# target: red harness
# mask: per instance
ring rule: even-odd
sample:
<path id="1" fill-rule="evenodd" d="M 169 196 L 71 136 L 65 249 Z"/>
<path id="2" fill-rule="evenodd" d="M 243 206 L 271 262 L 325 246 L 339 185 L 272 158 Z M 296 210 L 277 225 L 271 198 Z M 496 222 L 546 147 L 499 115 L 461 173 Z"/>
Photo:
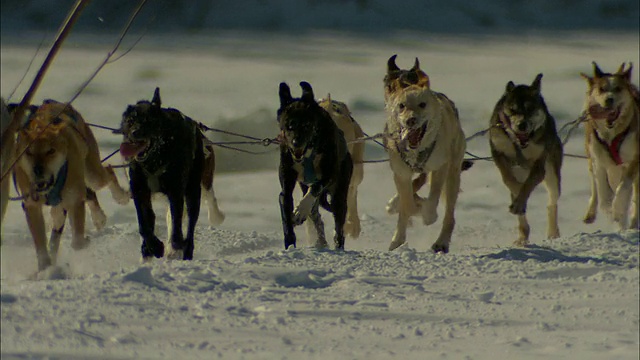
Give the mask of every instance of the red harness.
<path id="1" fill-rule="evenodd" d="M 622 142 L 630 130 L 629 126 L 625 131 L 616 136 L 610 144 L 607 143 L 599 137 L 597 131 L 594 132 L 596 138 L 601 144 L 607 148 L 609 153 L 611 157 L 617 165 L 621 165 L 623 162 L 620 155 L 620 149 Z"/>

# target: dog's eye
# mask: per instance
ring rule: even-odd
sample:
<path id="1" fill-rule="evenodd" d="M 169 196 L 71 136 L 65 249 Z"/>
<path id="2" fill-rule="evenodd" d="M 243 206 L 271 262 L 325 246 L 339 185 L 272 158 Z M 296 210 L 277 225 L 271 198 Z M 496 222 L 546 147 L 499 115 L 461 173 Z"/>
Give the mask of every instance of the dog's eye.
<path id="1" fill-rule="evenodd" d="M 399 105 L 399 109 L 402 110 L 406 109 L 405 108 L 405 104 L 404 103 L 400 103 Z"/>
<path id="2" fill-rule="evenodd" d="M 599 91 L 602 92 L 606 92 L 607 91 L 605 87 L 601 86 L 600 88 L 599 86 Z"/>
<path id="3" fill-rule="evenodd" d="M 46 153 L 46 155 L 52 155 L 57 151 L 53 148 L 49 149 Z"/>
<path id="4" fill-rule="evenodd" d="M 621 88 L 618 86 L 617 86 L 613 88 L 613 92 L 617 92 L 616 93 L 621 91 Z"/>
<path id="5" fill-rule="evenodd" d="M 423 109 L 426 108 L 426 104 L 427 106 L 426 102 L 421 102 L 420 104 L 419 102 L 419 107 Z"/>

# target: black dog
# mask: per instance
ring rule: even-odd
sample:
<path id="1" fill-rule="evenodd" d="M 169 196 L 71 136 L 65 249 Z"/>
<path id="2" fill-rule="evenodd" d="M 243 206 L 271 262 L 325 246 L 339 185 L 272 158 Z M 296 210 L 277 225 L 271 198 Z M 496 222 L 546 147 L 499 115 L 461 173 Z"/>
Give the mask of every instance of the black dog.
<path id="1" fill-rule="evenodd" d="M 162 107 L 158 88 L 156 88 L 152 101 L 140 101 L 133 105 L 129 105 L 124 113 L 120 131 L 124 137 L 120 150 L 122 156 L 129 160 L 130 186 L 137 213 L 140 233 L 143 239 L 141 251 L 144 260 L 154 256 L 159 258 L 164 256 L 164 245 L 154 234 L 155 214 L 152 207 L 151 198 L 153 193 L 161 193 L 166 195 L 169 201 L 171 217 L 171 244 L 174 251 L 183 251 L 183 260 L 193 259 L 194 243 L 194 232 L 200 211 L 201 191 L 200 183 L 204 167 L 203 135 L 197 123 L 176 109 Z M 186 238 L 183 237 L 182 224 L 184 205 L 186 201 L 188 224 Z"/>
<path id="2" fill-rule="evenodd" d="M 279 88 L 280 106 L 277 112 L 281 133 L 279 177 L 282 190 L 279 197 L 284 235 L 285 249 L 296 245 L 296 236 L 293 229 L 295 225 L 300 225 L 308 218 L 312 221 L 318 236 L 316 247 L 327 247 L 324 232 L 324 226 L 318 209 L 319 205 L 333 213 L 335 224 L 335 249 L 344 249 L 344 237 L 343 228 L 346 220 L 348 190 L 353 168 L 352 159 L 348 152 L 344 135 L 327 112 L 317 104 L 310 84 L 301 81 L 302 98 L 293 98 L 287 83 L 281 83 Z M 293 203 L 293 191 L 297 181 L 304 196 L 294 211 Z M 331 199 L 330 205 L 327 199 L 327 194 Z"/>

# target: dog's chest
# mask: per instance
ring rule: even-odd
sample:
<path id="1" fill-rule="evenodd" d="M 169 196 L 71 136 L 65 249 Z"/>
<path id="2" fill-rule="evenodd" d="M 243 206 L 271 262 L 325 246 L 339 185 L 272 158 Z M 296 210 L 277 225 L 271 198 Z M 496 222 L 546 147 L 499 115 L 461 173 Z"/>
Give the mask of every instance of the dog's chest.
<path id="1" fill-rule="evenodd" d="M 609 133 L 605 130 L 596 130 L 591 134 L 592 138 L 590 142 L 589 150 L 599 162 L 612 166 L 627 164 L 632 161 L 638 152 L 638 145 L 636 132 L 629 131 L 618 134 Z"/>
<path id="2" fill-rule="evenodd" d="M 319 181 L 322 177 L 322 173 L 320 163 L 322 156 L 321 154 L 318 154 L 307 157 L 304 157 L 302 161 L 294 163 L 293 168 L 297 174 L 297 181 L 306 185 L 310 186 L 314 184 Z"/>
<path id="3" fill-rule="evenodd" d="M 531 164 L 543 154 L 544 146 L 533 142 L 529 143 L 525 148 L 522 148 L 513 142 L 505 132 L 496 128 L 491 135 L 491 142 L 495 149 L 509 158 L 514 165 L 526 167 Z"/>

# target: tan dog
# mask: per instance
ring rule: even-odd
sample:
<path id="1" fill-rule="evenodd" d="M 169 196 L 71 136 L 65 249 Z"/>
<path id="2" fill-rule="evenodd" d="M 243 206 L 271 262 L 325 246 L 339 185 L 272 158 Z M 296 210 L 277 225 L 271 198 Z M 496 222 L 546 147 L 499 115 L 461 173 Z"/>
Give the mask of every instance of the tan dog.
<path id="1" fill-rule="evenodd" d="M 0 174 L 4 175 L 8 171 L 12 155 L 14 151 L 15 143 L 15 129 L 10 129 L 9 126 L 11 122 L 11 117 L 4 99 L 0 99 L 0 108 L 1 130 L 2 139 L 0 161 Z M 8 174 L 2 181 L 0 188 L 0 203 L 1 211 L 0 224 L 4 217 L 9 199 L 10 181 L 10 177 Z"/>
<path id="2" fill-rule="evenodd" d="M 640 119 L 640 99 L 637 88 L 631 82 L 632 63 L 626 70 L 624 62 L 615 74 L 605 73 L 593 62 L 593 78 L 581 72 L 582 77 L 587 80 L 588 87 L 585 105 L 587 120 L 585 127 L 585 145 L 588 158 L 588 165 L 591 181 L 591 195 L 584 223 L 592 223 L 595 219 L 599 201 L 600 208 L 612 216 L 613 221 L 621 228 L 639 228 L 638 216 L 639 194 L 639 157 L 640 135 L 639 125 Z M 630 223 L 627 223 L 632 191 L 634 202 L 633 211 Z"/>
<path id="3" fill-rule="evenodd" d="M 500 172 L 503 181 L 509 190 L 511 202 L 508 210 L 518 217 L 519 238 L 514 242 L 518 246 L 526 246 L 529 242 L 530 227 L 525 214 L 528 201 L 533 190 L 543 181 L 548 193 L 548 238 L 556 238 L 560 236 L 557 217 L 557 203 L 560 196 L 561 167 L 563 156 L 562 144 L 557 134 L 554 117 L 549 113 L 541 93 L 541 84 L 542 74 L 538 74 L 531 85 L 515 85 L 511 80 L 507 83 L 505 92 L 495 106 L 490 122 L 489 142 L 494 162 Z"/>
<path id="4" fill-rule="evenodd" d="M 18 188 L 24 197 L 23 206 L 29 228 L 33 237 L 36 250 L 39 272 L 55 263 L 60 240 L 68 212 L 72 229 L 72 248 L 77 250 L 84 248 L 89 244 L 85 236 L 85 201 L 88 187 L 96 191 L 108 185 L 114 199 L 121 204 L 126 204 L 130 197 L 129 193 L 120 186 L 112 169 L 101 165 L 98 146 L 94 137 L 81 115 L 69 105 L 47 99 L 28 119 L 27 123 L 19 130 L 16 150 L 20 152 L 27 150 L 20 158 L 14 170 Z M 47 250 L 45 226 L 42 210 L 43 205 L 50 205 L 53 226 Z"/>
<path id="5" fill-rule="evenodd" d="M 329 93 L 327 97 L 318 101 L 319 105 L 327 111 L 338 127 L 344 134 L 348 149 L 353 161 L 353 172 L 350 182 L 347 200 L 347 213 L 346 222 L 344 226 L 344 232 L 353 238 L 357 238 L 361 231 L 360 221 L 358 213 L 357 201 L 358 187 L 363 179 L 364 142 L 354 142 L 354 140 L 363 137 L 364 133 L 359 125 L 351 115 L 350 109 L 343 103 L 332 99 Z"/>
<path id="6" fill-rule="evenodd" d="M 463 159 L 466 147 L 465 139 L 454 103 L 443 94 L 430 90 L 428 76 L 420 69 L 418 59 L 411 70 L 400 70 L 395 64 L 395 55 L 389 60 L 387 74 L 384 79 L 385 87 L 385 100 L 388 117 L 385 127 L 385 146 L 390 158 L 390 165 L 393 172 L 397 193 L 389 202 L 389 207 L 396 207 L 398 212 L 398 223 L 388 250 L 393 250 L 406 242 L 406 230 L 410 217 L 420 214 L 425 225 L 433 224 L 437 219 L 437 208 L 442 192 L 445 198 L 445 214 L 441 231 L 432 248 L 434 252 L 448 252 L 455 221 L 454 212 L 459 191 Z M 425 183 L 427 174 L 430 176 L 430 190 L 427 198 L 417 197 L 416 191 Z M 419 175 L 412 183 L 413 174 Z"/>

